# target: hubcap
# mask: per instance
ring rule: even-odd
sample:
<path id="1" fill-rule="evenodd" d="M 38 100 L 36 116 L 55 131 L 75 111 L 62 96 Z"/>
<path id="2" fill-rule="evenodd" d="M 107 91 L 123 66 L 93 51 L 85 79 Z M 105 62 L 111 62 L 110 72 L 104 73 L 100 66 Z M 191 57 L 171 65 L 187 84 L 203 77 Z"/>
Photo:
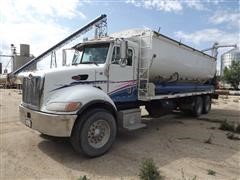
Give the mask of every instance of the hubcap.
<path id="1" fill-rule="evenodd" d="M 107 121 L 103 120 L 97 120 L 89 127 L 88 134 L 88 143 L 94 148 L 100 148 L 104 146 L 108 141 L 110 137 L 110 127 Z"/>

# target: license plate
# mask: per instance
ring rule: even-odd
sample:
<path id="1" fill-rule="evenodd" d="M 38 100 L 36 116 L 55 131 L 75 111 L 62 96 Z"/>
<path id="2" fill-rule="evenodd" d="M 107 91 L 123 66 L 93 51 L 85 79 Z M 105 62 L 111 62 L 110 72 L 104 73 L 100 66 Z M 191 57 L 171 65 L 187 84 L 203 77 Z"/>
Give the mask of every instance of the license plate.
<path id="1" fill-rule="evenodd" d="M 32 127 L 32 124 L 31 119 L 27 118 L 25 120 L 25 125 L 30 128 Z"/>

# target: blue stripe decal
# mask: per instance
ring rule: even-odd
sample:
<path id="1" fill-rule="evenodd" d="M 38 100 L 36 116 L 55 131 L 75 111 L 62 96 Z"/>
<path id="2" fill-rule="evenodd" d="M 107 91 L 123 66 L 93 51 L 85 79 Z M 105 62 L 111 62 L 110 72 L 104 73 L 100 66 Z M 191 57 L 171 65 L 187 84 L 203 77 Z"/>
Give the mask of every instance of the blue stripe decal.
<path id="1" fill-rule="evenodd" d="M 51 92 L 54 91 L 68 87 L 74 86 L 77 85 L 92 84 L 100 84 L 107 83 L 107 81 L 75 81 L 69 84 L 64 85 L 60 87 L 56 88 L 52 90 L 51 91 Z"/>
<path id="2" fill-rule="evenodd" d="M 130 86 L 122 90 L 116 92 L 112 94 L 110 94 L 110 98 L 115 102 L 129 102 L 136 101 L 138 100 L 137 93 L 137 89 L 136 85 L 134 86 Z"/>
<path id="3" fill-rule="evenodd" d="M 155 93 L 158 95 L 165 94 L 174 94 L 181 93 L 196 92 L 203 91 L 214 90 L 214 86 L 212 85 L 202 85 L 190 83 L 168 83 L 166 84 L 157 84 L 155 89 Z"/>
<path id="4" fill-rule="evenodd" d="M 68 87 L 74 86 L 77 85 L 92 84 L 90 85 L 99 84 L 104 84 L 108 82 L 107 80 L 95 81 L 89 81 L 82 80 L 78 81 L 75 81 L 69 84 L 63 85 L 60 87 L 54 89 L 50 91 L 50 92 L 61 89 Z M 130 82 L 134 81 L 134 82 L 137 80 L 129 80 L 125 81 L 109 81 L 109 83 L 119 83 Z"/>

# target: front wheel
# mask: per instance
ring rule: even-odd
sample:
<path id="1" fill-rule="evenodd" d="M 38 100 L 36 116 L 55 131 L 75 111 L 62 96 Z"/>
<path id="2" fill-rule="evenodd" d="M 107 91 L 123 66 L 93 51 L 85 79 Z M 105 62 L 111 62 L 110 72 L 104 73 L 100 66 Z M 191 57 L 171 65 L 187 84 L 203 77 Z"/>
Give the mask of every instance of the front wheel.
<path id="1" fill-rule="evenodd" d="M 94 109 L 87 112 L 77 121 L 72 133 L 71 140 L 72 144 L 74 148 L 77 152 L 81 152 L 90 157 L 94 157 L 102 155 L 110 149 L 115 139 L 117 131 L 116 123 L 115 119 L 112 114 L 107 111 L 103 109 Z"/>

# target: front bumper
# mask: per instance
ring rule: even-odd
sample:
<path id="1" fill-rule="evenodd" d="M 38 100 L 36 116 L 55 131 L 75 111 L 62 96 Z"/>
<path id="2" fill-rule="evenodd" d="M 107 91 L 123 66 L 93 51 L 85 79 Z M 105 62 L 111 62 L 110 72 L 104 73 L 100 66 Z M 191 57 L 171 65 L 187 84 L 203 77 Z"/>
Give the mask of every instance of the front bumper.
<path id="1" fill-rule="evenodd" d="M 65 137 L 69 137 L 71 136 L 71 132 L 75 121 L 77 117 L 77 115 L 61 115 L 45 113 L 32 110 L 21 105 L 19 107 L 19 113 L 20 121 L 27 126 L 44 134 L 51 135 L 49 136 Z"/>

